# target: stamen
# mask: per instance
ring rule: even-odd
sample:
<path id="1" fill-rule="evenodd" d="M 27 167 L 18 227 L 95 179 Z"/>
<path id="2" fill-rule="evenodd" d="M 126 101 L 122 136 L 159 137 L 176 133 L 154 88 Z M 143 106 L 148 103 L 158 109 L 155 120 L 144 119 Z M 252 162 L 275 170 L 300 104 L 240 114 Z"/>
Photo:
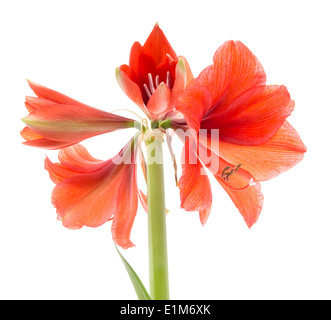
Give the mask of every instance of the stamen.
<path id="1" fill-rule="evenodd" d="M 169 89 L 170 87 L 170 73 L 171 72 L 167 71 L 166 81 L 166 85 L 167 85 Z"/>
<path id="2" fill-rule="evenodd" d="M 153 79 L 151 73 L 148 73 L 149 87 L 151 93 L 153 94 L 155 90 L 153 82 Z"/>
<path id="3" fill-rule="evenodd" d="M 143 86 L 148 97 L 149 99 L 151 96 L 151 94 L 146 84 L 143 85 Z"/>
<path id="4" fill-rule="evenodd" d="M 229 181 L 229 176 L 230 176 L 238 171 L 240 167 L 242 164 L 242 163 L 238 165 L 237 166 L 232 168 L 229 166 L 225 167 L 223 171 L 222 170 L 222 175 L 221 175 L 224 180 Z"/>
<path id="5" fill-rule="evenodd" d="M 144 89 L 148 97 L 149 98 L 150 98 L 158 87 L 160 83 L 160 79 L 159 75 L 156 75 L 155 80 L 155 86 L 151 73 L 148 73 L 148 86 L 147 84 L 143 84 Z M 166 84 L 170 89 L 171 76 L 169 71 L 167 71 L 166 78 Z"/>

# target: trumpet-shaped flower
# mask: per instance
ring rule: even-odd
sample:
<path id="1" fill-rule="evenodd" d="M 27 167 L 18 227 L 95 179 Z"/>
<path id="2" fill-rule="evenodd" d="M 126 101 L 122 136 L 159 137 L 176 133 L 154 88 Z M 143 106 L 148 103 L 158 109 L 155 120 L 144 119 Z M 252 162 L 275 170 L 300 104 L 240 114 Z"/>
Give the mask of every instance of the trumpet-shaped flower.
<path id="1" fill-rule="evenodd" d="M 138 191 L 136 179 L 136 171 L 135 156 L 137 147 L 137 143 L 136 139 L 132 139 L 116 156 L 111 159 L 104 161 L 98 160 L 92 157 L 83 146 L 79 144 L 63 149 L 59 153 L 59 163 L 53 163 L 47 157 L 45 160 L 45 168 L 49 173 L 51 179 L 56 185 L 52 194 L 52 202 L 57 211 L 58 219 L 60 219 L 65 227 L 72 229 L 78 229 L 84 226 L 93 227 L 97 227 L 112 219 L 112 233 L 114 242 L 124 248 L 128 248 L 134 245 L 130 239 L 130 233 L 136 214 L 138 202 Z"/>
<path id="2" fill-rule="evenodd" d="M 29 81 L 29 85 L 38 97 L 26 97 L 25 106 L 29 112 L 28 116 L 22 119 L 27 126 L 21 132 L 22 137 L 26 140 L 26 145 L 50 149 L 58 149 L 72 145 L 91 137 L 120 129 L 129 128 L 134 127 L 134 120 L 126 118 L 94 108 L 79 102 L 53 90 Z"/>
<path id="3" fill-rule="evenodd" d="M 218 170 L 212 170 L 215 177 L 228 194 L 241 213 L 249 227 L 256 222 L 262 209 L 263 197 L 259 181 L 268 180 L 289 169 L 301 160 L 306 149 L 295 129 L 286 120 L 293 110 L 295 104 L 285 86 L 266 85 L 266 75 L 260 63 L 250 50 L 240 42 L 228 41 L 216 51 L 213 60 L 213 64 L 202 71 L 199 76 L 192 81 L 181 96 L 177 100 L 175 105 L 176 109 L 184 114 L 187 123 L 183 125 L 200 132 L 198 142 L 200 149 L 206 148 L 213 157 L 217 157 L 219 165 Z M 179 182 L 181 193 L 182 207 L 190 211 L 194 210 L 200 211 L 201 222 L 205 223 L 211 204 L 211 193 L 208 178 L 193 179 L 200 170 L 203 162 L 207 167 L 213 162 L 198 153 L 198 163 L 194 165 L 183 163 L 183 174 Z M 216 128 L 219 134 L 210 134 Z M 191 184 L 193 188 L 186 188 L 187 184 Z M 187 144 L 184 149 L 188 153 Z M 202 134 L 205 139 L 201 139 Z"/>
<path id="4" fill-rule="evenodd" d="M 151 120 L 163 120 L 166 118 L 174 117 L 173 106 L 175 100 L 193 78 L 189 65 L 184 57 L 178 57 L 171 46 L 160 27 L 156 24 L 153 30 L 146 41 L 143 46 L 139 42 L 135 42 L 132 47 L 130 54 L 129 65 L 124 64 L 116 69 L 116 77 L 120 86 L 130 99 L 140 107 Z"/>

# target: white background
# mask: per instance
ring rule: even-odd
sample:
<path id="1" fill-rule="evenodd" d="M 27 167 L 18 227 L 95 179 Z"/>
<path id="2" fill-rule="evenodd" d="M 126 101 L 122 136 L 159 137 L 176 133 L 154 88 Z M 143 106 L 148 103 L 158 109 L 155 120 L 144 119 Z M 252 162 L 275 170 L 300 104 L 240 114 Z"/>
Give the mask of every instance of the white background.
<path id="1" fill-rule="evenodd" d="M 19 132 L 25 125 L 19 120 L 27 114 L 24 104 L 25 95 L 33 95 L 24 78 L 35 81 L 95 107 L 109 111 L 119 108 L 139 109 L 122 93 L 116 82 L 114 72 L 116 67 L 128 61 L 130 48 L 134 41 L 144 42 L 157 21 L 177 53 L 187 58 L 196 77 L 211 61 L 215 50 L 226 40 L 240 40 L 254 52 L 266 70 L 269 84 L 285 84 L 296 102 L 296 108 L 289 120 L 300 134 L 308 149 L 306 156 L 298 166 L 278 177 L 262 184 L 265 202 L 259 221 L 249 230 L 234 205 L 220 186 L 213 181 L 213 209 L 205 228 L 200 225 L 197 213 L 187 213 L 180 209 L 178 191 L 174 184 L 172 168 L 169 156 L 166 166 L 168 215 L 167 219 L 171 299 L 330 299 L 331 273 L 330 144 L 331 91 L 330 1 L 207 1 L 71 1 L 0 1 L 0 103 L 1 107 L 0 254 L 0 299 L 136 299 L 135 294 L 125 270 L 115 250 L 111 237 L 111 221 L 96 229 L 86 228 L 76 231 L 66 230 L 56 218 L 56 213 L 49 199 L 54 186 L 43 167 L 45 154 L 55 161 L 57 152 L 24 147 Z M 124 254 L 148 288 L 147 215 L 140 207 L 131 236 L 137 247 L 127 250 Z M 134 131 L 121 131 L 87 140 L 84 144 L 95 157 L 107 159 L 117 152 L 128 140 Z M 178 160 L 181 152 L 181 145 L 176 141 L 175 148 Z"/>

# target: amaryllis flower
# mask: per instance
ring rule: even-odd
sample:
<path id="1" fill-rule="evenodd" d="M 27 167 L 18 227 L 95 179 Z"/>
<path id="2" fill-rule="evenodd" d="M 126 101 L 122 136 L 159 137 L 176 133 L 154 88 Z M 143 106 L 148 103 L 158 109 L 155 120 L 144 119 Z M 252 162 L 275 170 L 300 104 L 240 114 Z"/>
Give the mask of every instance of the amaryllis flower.
<path id="1" fill-rule="evenodd" d="M 135 138 L 130 141 L 116 156 L 111 159 L 103 161 L 93 158 L 83 146 L 79 144 L 63 149 L 59 153 L 59 163 L 52 163 L 47 157 L 45 161 L 45 168 L 49 173 L 51 179 L 56 185 L 52 194 L 52 202 L 57 211 L 58 219 L 61 220 L 64 226 L 70 229 L 78 229 L 84 226 L 93 227 L 97 227 L 112 219 L 112 233 L 114 242 L 124 248 L 128 248 L 134 245 L 130 239 L 130 233 L 136 215 L 138 203 L 138 190 L 136 178 L 136 170 L 135 157 L 138 144 Z"/>
<path id="2" fill-rule="evenodd" d="M 266 76 L 261 64 L 249 49 L 240 42 L 228 41 L 216 51 L 213 60 L 213 64 L 202 71 L 198 77 L 193 80 L 177 100 L 175 105 L 176 109 L 184 114 L 187 123 L 178 127 L 194 129 L 198 134 L 196 151 L 198 158 L 196 163 L 192 164 L 185 161 L 183 165 L 183 174 L 179 181 L 182 207 L 189 211 L 199 211 L 202 223 L 206 222 L 211 206 L 212 199 L 210 185 L 207 176 L 199 174 L 204 164 L 211 169 L 217 180 L 229 195 L 250 228 L 256 222 L 262 209 L 263 199 L 259 182 L 270 179 L 291 168 L 301 160 L 306 149 L 295 129 L 286 120 L 293 110 L 295 104 L 285 86 L 275 85 L 266 85 Z M 187 141 L 184 148 L 186 152 L 185 158 L 190 149 Z M 211 168 L 209 163 L 218 163 L 218 168 Z M 218 134 L 211 133 L 215 128 L 219 130 Z"/>
<path id="3" fill-rule="evenodd" d="M 27 126 L 21 132 L 22 137 L 26 140 L 26 145 L 50 149 L 58 149 L 69 146 L 91 137 L 101 134 L 121 129 L 134 127 L 134 120 L 93 108 L 68 97 L 62 94 L 30 81 L 28 81 L 31 88 L 38 97 L 26 97 L 25 106 L 29 112 L 28 116 L 22 119 Z"/>
<path id="4" fill-rule="evenodd" d="M 116 69 L 116 77 L 119 84 L 123 91 L 127 94 L 129 98 L 139 106 L 151 120 L 163 120 L 170 117 L 174 117 L 173 108 L 174 102 L 180 93 L 182 93 L 187 84 L 194 78 L 185 57 L 177 57 L 177 56 L 160 27 L 156 24 L 153 30 L 142 47 L 139 42 L 135 42 L 132 47 L 130 54 L 129 65 L 125 64 Z"/>

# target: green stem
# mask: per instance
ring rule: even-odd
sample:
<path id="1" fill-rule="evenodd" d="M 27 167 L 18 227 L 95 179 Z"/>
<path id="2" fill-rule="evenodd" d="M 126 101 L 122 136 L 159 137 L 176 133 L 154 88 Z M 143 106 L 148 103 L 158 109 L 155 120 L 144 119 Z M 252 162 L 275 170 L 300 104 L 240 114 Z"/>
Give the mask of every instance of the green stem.
<path id="1" fill-rule="evenodd" d="M 165 205 L 164 178 L 163 165 L 163 154 L 162 147 L 163 139 L 157 134 L 147 142 L 147 154 L 146 158 L 147 166 L 147 192 L 148 196 L 147 200 L 148 206 L 148 232 L 149 254 L 149 263 L 150 293 L 151 298 L 155 300 L 169 300 L 169 294 L 168 271 L 167 246 L 166 226 Z"/>

